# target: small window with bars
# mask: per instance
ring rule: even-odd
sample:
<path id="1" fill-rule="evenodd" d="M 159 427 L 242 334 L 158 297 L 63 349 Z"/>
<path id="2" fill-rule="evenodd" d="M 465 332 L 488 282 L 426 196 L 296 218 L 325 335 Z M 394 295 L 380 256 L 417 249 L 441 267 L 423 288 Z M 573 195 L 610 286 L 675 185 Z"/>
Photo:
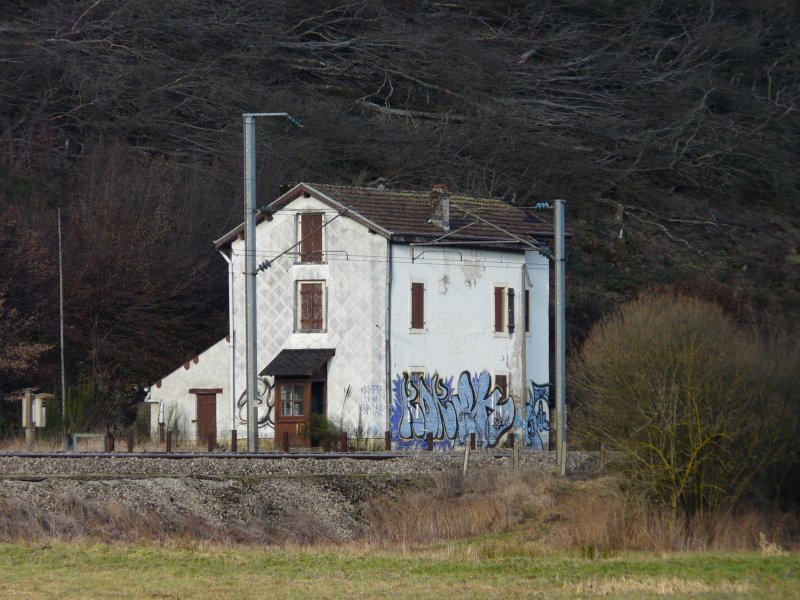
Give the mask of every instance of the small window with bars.
<path id="1" fill-rule="evenodd" d="M 495 386 L 501 390 L 502 394 L 502 398 L 508 397 L 508 376 L 504 374 L 505 375 L 495 375 Z"/>
<path id="2" fill-rule="evenodd" d="M 302 213 L 298 217 L 299 262 L 306 263 L 318 263 L 323 262 L 323 213 Z"/>
<path id="3" fill-rule="evenodd" d="M 320 281 L 297 281 L 297 287 L 296 330 L 300 332 L 320 332 L 325 330 L 325 289 L 324 282 Z"/>

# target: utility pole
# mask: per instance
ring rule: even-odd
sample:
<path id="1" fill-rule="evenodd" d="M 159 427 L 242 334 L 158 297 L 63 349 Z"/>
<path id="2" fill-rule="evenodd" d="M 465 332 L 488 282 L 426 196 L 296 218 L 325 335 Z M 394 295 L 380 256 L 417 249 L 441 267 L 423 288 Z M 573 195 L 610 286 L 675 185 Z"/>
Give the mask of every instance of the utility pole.
<path id="1" fill-rule="evenodd" d="M 60 206 L 57 207 L 58 221 L 59 266 L 59 293 L 60 315 L 60 350 L 61 372 L 61 405 L 62 427 L 67 434 L 66 428 L 65 395 L 66 391 L 65 380 L 64 334 L 64 316 L 63 293 L 63 280 L 62 241 L 61 218 Z"/>
<path id="2" fill-rule="evenodd" d="M 566 409 L 565 405 L 566 373 L 565 280 L 565 261 L 564 200 L 558 199 L 554 201 L 555 281 L 555 384 L 557 415 L 557 461 L 560 475 L 564 477 L 566 470 Z"/>
<path id="3" fill-rule="evenodd" d="M 255 191 L 256 165 L 255 118 L 260 117 L 279 117 L 289 119 L 293 124 L 302 127 L 298 120 L 288 113 L 243 113 L 244 139 L 244 222 L 245 244 L 245 317 L 247 419 L 248 452 L 258 452 L 258 417 L 256 399 L 258 391 L 257 381 L 256 288 L 255 278 L 256 274 L 256 206 Z"/>

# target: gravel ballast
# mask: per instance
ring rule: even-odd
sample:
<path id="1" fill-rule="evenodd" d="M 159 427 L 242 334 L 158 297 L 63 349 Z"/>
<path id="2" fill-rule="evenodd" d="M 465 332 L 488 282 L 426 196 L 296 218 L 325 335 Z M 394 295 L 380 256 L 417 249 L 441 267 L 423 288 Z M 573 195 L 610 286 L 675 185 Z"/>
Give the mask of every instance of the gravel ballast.
<path id="1" fill-rule="evenodd" d="M 170 458 L 121 455 L 81 457 L 0 457 L 0 540 L 52 536 L 67 538 L 90 536 L 113 540 L 180 537 L 265 543 L 326 541 L 331 543 L 355 538 L 364 524 L 360 506 L 366 500 L 392 494 L 400 487 L 418 484 L 438 474 L 460 470 L 463 464 L 463 452 L 408 453 L 388 460 L 294 458 L 222 457 Z M 471 454 L 470 469 L 511 468 L 511 455 L 500 456 L 489 451 L 478 451 Z M 520 469 L 545 472 L 555 469 L 555 453 L 526 453 L 521 454 Z M 568 471 L 576 474 L 593 470 L 594 453 L 569 453 Z"/>

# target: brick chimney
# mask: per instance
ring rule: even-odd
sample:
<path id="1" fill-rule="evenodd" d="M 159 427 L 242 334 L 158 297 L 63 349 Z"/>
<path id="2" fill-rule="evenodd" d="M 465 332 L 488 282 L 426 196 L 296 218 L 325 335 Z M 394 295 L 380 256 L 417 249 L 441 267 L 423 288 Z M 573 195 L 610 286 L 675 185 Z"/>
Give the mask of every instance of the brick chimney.
<path id="1" fill-rule="evenodd" d="M 450 215 L 449 194 L 447 185 L 443 183 L 437 183 L 432 186 L 431 195 L 431 223 L 442 228 L 445 232 L 450 230 Z"/>

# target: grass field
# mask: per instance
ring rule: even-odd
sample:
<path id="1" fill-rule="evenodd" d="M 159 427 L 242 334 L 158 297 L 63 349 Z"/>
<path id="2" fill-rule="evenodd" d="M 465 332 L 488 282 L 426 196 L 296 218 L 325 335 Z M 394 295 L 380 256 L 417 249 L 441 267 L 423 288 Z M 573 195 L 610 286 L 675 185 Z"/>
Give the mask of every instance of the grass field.
<path id="1" fill-rule="evenodd" d="M 280 548 L 234 548 L 191 546 L 129 546 L 85 543 L 44 545 L 0 544 L 0 598 L 383 598 L 409 597 L 476 598 L 527 597 L 560 598 L 601 596 L 625 598 L 671 597 L 723 598 L 734 597 L 771 598 L 800 598 L 800 553 L 766 556 L 755 553 L 688 553 L 663 555 L 632 553 L 592 558 L 566 553 L 549 553 L 519 540 L 493 537 L 420 549 L 383 551 L 352 547 Z"/>

